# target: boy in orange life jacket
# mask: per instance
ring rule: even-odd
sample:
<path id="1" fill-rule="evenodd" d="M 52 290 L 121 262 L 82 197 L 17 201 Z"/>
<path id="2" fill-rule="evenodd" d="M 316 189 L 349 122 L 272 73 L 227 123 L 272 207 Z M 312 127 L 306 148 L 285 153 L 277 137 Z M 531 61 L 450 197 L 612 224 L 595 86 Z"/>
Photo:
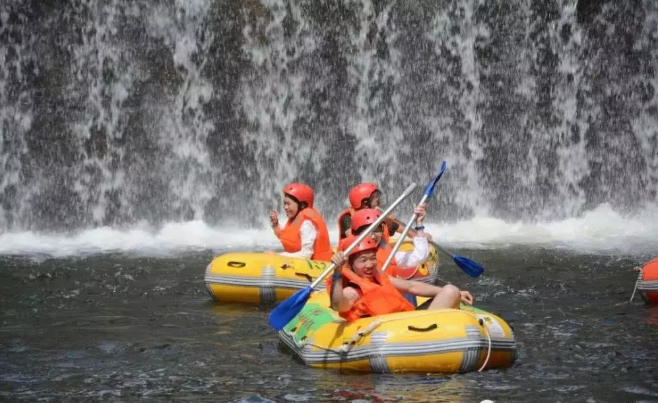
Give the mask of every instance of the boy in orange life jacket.
<path id="1" fill-rule="evenodd" d="M 270 217 L 271 225 L 275 234 L 280 241 L 285 251 L 280 255 L 324 261 L 330 261 L 333 252 L 330 244 L 328 231 L 325 222 L 320 213 L 313 208 L 314 192 L 312 188 L 306 185 L 298 183 L 292 183 L 284 187 L 284 209 L 288 219 L 284 227 L 280 228 L 277 212 L 271 210 Z M 267 253 L 274 253 L 272 250 Z"/>
<path id="2" fill-rule="evenodd" d="M 365 182 L 357 185 L 351 189 L 348 195 L 350 203 L 350 207 L 339 214 L 338 221 L 339 241 L 352 235 L 351 228 L 351 222 L 352 216 L 355 212 L 365 208 L 370 208 L 374 209 L 380 206 L 381 193 L 376 184 L 369 182 Z M 387 223 L 384 229 L 384 237 L 388 240 L 389 234 L 393 234 L 399 229 L 399 225 L 394 220 L 394 216 L 390 215 L 387 219 Z"/>
<path id="3" fill-rule="evenodd" d="M 397 251 L 387 270 L 388 274 L 395 277 L 402 277 L 406 278 L 410 276 L 409 271 L 404 269 L 414 269 L 425 261 L 429 256 L 429 245 L 427 237 L 424 232 L 424 227 L 422 223 L 426 215 L 426 203 L 416 207 L 414 213 L 417 214 L 416 227 L 416 231 L 415 235 L 412 239 L 414 244 L 414 250 L 405 252 Z M 362 209 L 353 214 L 351 222 L 351 229 L 354 236 L 358 236 L 380 217 L 381 213 L 377 210 L 371 209 Z M 379 247 L 377 253 L 377 257 L 379 266 L 381 268 L 393 249 L 393 245 L 389 244 L 388 239 L 384 239 L 384 223 L 382 226 L 374 230 L 370 236 Z M 350 244 L 353 238 L 349 237 L 339 242 L 338 250 L 342 251 Z"/>
<path id="4" fill-rule="evenodd" d="M 379 271 L 376 254 L 378 246 L 372 238 L 366 238 L 346 257 L 343 252 L 338 252 L 332 256 L 332 261 L 337 267 L 329 282 L 331 303 L 331 308 L 335 310 L 348 321 L 353 321 L 361 317 L 374 316 L 398 312 L 410 311 L 416 309 L 401 295 L 404 293 L 433 298 L 427 309 L 459 308 L 460 301 L 472 306 L 473 296 L 467 291 L 460 291 L 457 287 L 450 285 L 440 287 L 420 282 L 407 280 L 391 277 L 387 273 Z"/>

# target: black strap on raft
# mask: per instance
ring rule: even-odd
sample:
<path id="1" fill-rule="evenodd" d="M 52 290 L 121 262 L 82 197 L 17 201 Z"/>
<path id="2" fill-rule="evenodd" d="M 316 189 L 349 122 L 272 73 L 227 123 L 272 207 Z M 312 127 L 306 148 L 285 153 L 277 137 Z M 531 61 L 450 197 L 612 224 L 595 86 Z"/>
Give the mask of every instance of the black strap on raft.
<path id="1" fill-rule="evenodd" d="M 433 330 L 438 328 L 438 325 L 436 324 L 432 324 L 424 328 L 421 328 L 409 325 L 408 328 L 408 330 L 420 332 L 425 332 Z"/>

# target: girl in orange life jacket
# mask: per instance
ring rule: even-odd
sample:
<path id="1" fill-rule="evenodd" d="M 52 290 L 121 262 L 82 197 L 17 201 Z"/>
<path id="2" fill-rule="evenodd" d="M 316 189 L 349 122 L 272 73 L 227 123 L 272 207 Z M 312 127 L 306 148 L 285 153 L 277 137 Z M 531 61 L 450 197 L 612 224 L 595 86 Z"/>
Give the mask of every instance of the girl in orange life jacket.
<path id="1" fill-rule="evenodd" d="M 330 243 L 327 227 L 320 213 L 313 208 L 314 192 L 312 188 L 306 185 L 298 183 L 292 183 L 284 187 L 284 209 L 288 218 L 284 228 L 280 227 L 277 212 L 271 210 L 270 217 L 271 225 L 276 236 L 280 240 L 285 251 L 280 255 L 325 261 L 329 261 L 333 253 Z"/>
<path id="2" fill-rule="evenodd" d="M 357 185 L 351 189 L 348 195 L 351 207 L 345 210 L 339 215 L 338 220 L 339 240 L 343 239 L 351 235 L 351 219 L 354 212 L 366 208 L 370 208 L 374 209 L 380 206 L 381 193 L 376 184 L 369 182 L 365 182 Z M 388 242 L 389 234 L 393 234 L 399 229 L 399 225 L 394 220 L 392 213 L 387 219 L 387 224 L 384 230 L 384 236 Z"/>
<path id="3" fill-rule="evenodd" d="M 328 284 L 332 308 L 348 321 L 352 321 L 362 317 L 414 310 L 413 306 L 403 298 L 402 293 L 409 293 L 414 295 L 433 298 L 427 309 L 459 308 L 460 301 L 472 306 L 473 296 L 467 291 L 460 291 L 457 287 L 450 285 L 440 287 L 420 282 L 400 279 L 379 271 L 376 253 L 378 246 L 372 238 L 366 238 L 346 257 L 343 252 L 338 252 L 332 256 L 332 261 L 337 267 Z"/>

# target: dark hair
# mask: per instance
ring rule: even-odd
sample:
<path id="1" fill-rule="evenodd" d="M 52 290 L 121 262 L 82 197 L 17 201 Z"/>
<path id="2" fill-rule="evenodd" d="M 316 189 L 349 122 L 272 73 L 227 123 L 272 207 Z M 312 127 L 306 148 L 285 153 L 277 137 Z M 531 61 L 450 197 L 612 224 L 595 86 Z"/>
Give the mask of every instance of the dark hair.
<path id="1" fill-rule="evenodd" d="M 371 201 L 374 196 L 378 196 L 381 198 L 382 193 L 381 192 L 379 189 L 376 189 L 376 190 L 372 192 L 370 196 L 367 198 L 363 199 L 361 205 L 366 207 L 368 208 L 372 208 L 371 203 Z"/>

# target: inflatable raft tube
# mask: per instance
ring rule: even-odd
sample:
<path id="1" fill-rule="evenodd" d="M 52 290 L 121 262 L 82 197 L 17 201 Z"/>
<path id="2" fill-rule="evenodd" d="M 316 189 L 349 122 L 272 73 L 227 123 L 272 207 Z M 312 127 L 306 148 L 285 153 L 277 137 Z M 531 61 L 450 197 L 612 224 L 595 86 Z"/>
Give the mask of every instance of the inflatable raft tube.
<path id="1" fill-rule="evenodd" d="M 326 262 L 287 257 L 277 254 L 255 253 L 228 253 L 217 257 L 206 268 L 204 279 L 206 287 L 212 298 L 224 302 L 237 302 L 255 304 L 270 305 L 285 299 L 313 282 L 331 263 Z M 402 273 L 405 278 L 432 283 L 436 277 L 439 261 L 437 250 L 431 245 L 428 259 L 421 265 L 413 269 L 406 269 Z M 413 242 L 405 241 L 401 246 L 400 251 L 406 251 L 413 250 Z M 390 241 L 395 243 L 395 238 Z"/>
<path id="2" fill-rule="evenodd" d="M 411 311 L 360 319 L 351 323 L 345 322 L 336 312 L 329 308 L 329 299 L 326 291 L 313 293 L 303 309 L 279 334 L 281 342 L 291 349 L 300 360 L 309 366 L 326 369 L 381 373 L 392 372 L 447 373 L 463 373 L 487 369 L 509 367 L 514 363 L 516 356 L 516 345 L 513 332 L 506 322 L 497 316 L 477 308 L 464 306 L 460 309 L 430 310 Z"/>
<path id="3" fill-rule="evenodd" d="M 643 298 L 646 302 L 653 304 L 658 304 L 658 257 L 657 257 L 644 264 L 640 269 L 636 284 L 636 290 L 640 291 Z M 633 296 L 635 294 L 634 290 Z"/>

